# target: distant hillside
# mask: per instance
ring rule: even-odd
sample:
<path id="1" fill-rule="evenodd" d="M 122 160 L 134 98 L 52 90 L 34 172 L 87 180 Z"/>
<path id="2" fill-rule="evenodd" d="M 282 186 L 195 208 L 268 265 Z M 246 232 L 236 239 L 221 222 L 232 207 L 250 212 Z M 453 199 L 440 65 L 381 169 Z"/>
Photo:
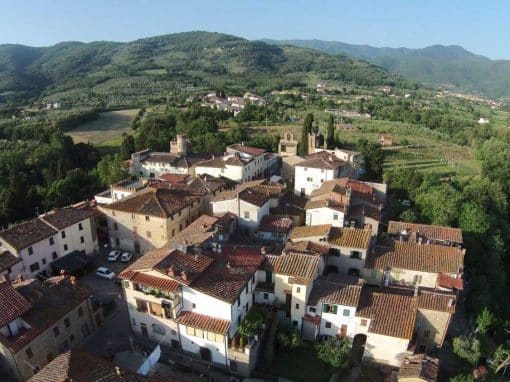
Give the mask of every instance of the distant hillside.
<path id="1" fill-rule="evenodd" d="M 411 80 L 436 84 L 454 86 L 467 90 L 478 91 L 492 97 L 510 97 L 510 60 L 491 60 L 486 57 L 474 54 L 458 46 L 448 46 L 436 45 L 420 49 L 396 48 L 377 48 L 366 45 L 356 45 L 333 41 L 311 40 L 263 40 L 269 43 L 280 45 L 291 45 L 319 50 L 327 53 L 334 54 L 342 53 L 347 55 L 365 60 L 388 70 L 399 74 Z"/>
<path id="2" fill-rule="evenodd" d="M 312 50 L 290 46 L 281 47 L 258 41 L 250 41 L 225 34 L 202 32 L 187 32 L 143 39 L 127 43 L 109 42 L 94 42 L 90 43 L 66 42 L 49 47 L 37 48 L 18 45 L 0 45 L 0 105 L 3 101 L 42 96 L 72 103 L 98 103 L 103 106 L 115 104 L 131 104 L 150 98 L 165 97 L 170 91 L 189 86 L 236 88 L 264 91 L 287 86 L 304 86 L 315 83 L 319 80 L 334 80 L 340 83 L 364 85 L 399 84 L 401 78 L 373 65 L 342 55 L 331 55 Z"/>

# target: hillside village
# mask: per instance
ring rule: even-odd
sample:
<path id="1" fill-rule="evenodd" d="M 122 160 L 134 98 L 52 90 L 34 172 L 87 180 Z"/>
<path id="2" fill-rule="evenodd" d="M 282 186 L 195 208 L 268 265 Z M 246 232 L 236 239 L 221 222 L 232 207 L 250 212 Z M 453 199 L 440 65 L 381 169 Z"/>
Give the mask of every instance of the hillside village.
<path id="1" fill-rule="evenodd" d="M 325 343 L 332 339 L 347 341 L 349 348 L 349 368 L 373 366 L 389 381 L 437 381 L 440 365 L 439 354 L 462 298 L 465 249 L 461 229 L 387 220 L 387 184 L 358 180 L 365 170 L 362 153 L 339 148 L 326 150 L 320 133 L 309 133 L 307 156 L 298 156 L 298 141 L 290 130 L 282 135 L 277 154 L 239 142 L 228 146 L 223 154 L 192 153 L 192 142 L 184 135 L 176 135 L 167 152 L 137 151 L 126 162 L 131 177 L 111 185 L 92 200 L 58 208 L 0 231 L 0 361 L 10 377 L 16 380 L 47 381 L 77 361 L 105 355 L 83 350 L 95 335 L 108 336 L 103 330 L 109 321 L 108 301 L 117 305 L 114 321 L 122 315 L 129 325 L 119 337 L 158 353 L 172 365 L 186 364 L 187 369 L 241 378 L 268 376 L 267 368 L 261 371 L 275 345 L 275 336 L 297 336 L 297 343 Z M 88 375 L 92 370 L 99 375 L 136 375 L 105 360 L 89 363 L 89 370 L 79 370 L 70 380 Z M 149 380 L 176 381 L 183 377 L 157 372 Z"/>

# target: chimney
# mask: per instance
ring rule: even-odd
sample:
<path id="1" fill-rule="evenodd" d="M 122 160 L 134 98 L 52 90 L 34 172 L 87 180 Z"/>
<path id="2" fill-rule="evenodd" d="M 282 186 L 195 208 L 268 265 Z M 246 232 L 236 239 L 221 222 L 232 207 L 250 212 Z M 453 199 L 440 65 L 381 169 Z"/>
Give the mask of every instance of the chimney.
<path id="1" fill-rule="evenodd" d="M 452 307 L 454 304 L 454 299 L 452 298 L 451 297 L 448 301 L 448 307 Z"/>
<path id="2" fill-rule="evenodd" d="M 467 254 L 466 253 L 466 249 L 465 248 L 461 248 L 463 249 L 461 250 L 463 255 Z"/>
<path id="3" fill-rule="evenodd" d="M 120 367 L 116 366 L 115 367 L 115 372 L 117 376 L 121 376 L 122 372 L 121 374 L 121 370 Z"/>
<path id="4" fill-rule="evenodd" d="M 421 245 L 423 240 L 422 237 L 418 237 L 418 245 Z"/>
<path id="5" fill-rule="evenodd" d="M 195 254 L 194 256 L 194 260 L 197 261 L 198 261 L 198 254 Z"/>
<path id="6" fill-rule="evenodd" d="M 175 274 L 174 270 L 172 266 L 168 267 L 167 271 L 167 275 L 171 277 L 174 277 L 175 275 Z"/>
<path id="7" fill-rule="evenodd" d="M 72 286 L 76 286 L 77 284 L 77 282 L 76 277 L 72 276 L 71 275 L 70 280 Z"/>
<path id="8" fill-rule="evenodd" d="M 226 267 L 226 268 L 230 269 L 231 267 L 231 266 L 230 262 L 227 262 Z"/>
<path id="9" fill-rule="evenodd" d="M 182 279 L 182 280 L 187 281 L 188 281 L 188 276 L 186 271 L 181 271 L 180 275 Z"/>
<path id="10" fill-rule="evenodd" d="M 417 297 L 418 295 L 419 290 L 418 285 L 415 285 L 414 292 L 414 297 Z"/>
<path id="11" fill-rule="evenodd" d="M 2 277 L 2 282 L 9 282 L 9 278 L 8 274 L 4 274 Z"/>

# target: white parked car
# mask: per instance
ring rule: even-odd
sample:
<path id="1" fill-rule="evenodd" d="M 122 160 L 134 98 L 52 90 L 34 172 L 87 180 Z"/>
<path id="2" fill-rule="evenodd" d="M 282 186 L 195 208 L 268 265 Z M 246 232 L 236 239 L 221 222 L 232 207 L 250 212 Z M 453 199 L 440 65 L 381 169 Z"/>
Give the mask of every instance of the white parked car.
<path id="1" fill-rule="evenodd" d="M 127 262 L 131 260 L 132 256 L 132 254 L 128 252 L 126 252 L 122 254 L 121 258 L 121 262 Z"/>
<path id="2" fill-rule="evenodd" d="M 114 262 L 118 260 L 120 256 L 120 251 L 111 251 L 108 255 L 107 261 L 108 260 L 110 262 Z"/>
<path id="3" fill-rule="evenodd" d="M 106 279 L 111 280 L 115 277 L 115 273 L 105 267 L 99 267 L 98 269 L 97 267 L 96 274 L 97 276 Z"/>

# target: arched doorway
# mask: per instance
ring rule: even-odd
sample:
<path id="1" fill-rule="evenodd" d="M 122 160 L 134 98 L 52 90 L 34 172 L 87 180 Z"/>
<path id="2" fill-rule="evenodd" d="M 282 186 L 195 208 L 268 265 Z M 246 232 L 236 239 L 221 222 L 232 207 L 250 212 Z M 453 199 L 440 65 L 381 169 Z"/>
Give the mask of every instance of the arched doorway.
<path id="1" fill-rule="evenodd" d="M 365 348 L 365 345 L 367 340 L 367 336 L 364 334 L 358 334 L 354 336 L 353 340 L 351 357 L 353 364 L 357 365 L 361 364 Z"/>

